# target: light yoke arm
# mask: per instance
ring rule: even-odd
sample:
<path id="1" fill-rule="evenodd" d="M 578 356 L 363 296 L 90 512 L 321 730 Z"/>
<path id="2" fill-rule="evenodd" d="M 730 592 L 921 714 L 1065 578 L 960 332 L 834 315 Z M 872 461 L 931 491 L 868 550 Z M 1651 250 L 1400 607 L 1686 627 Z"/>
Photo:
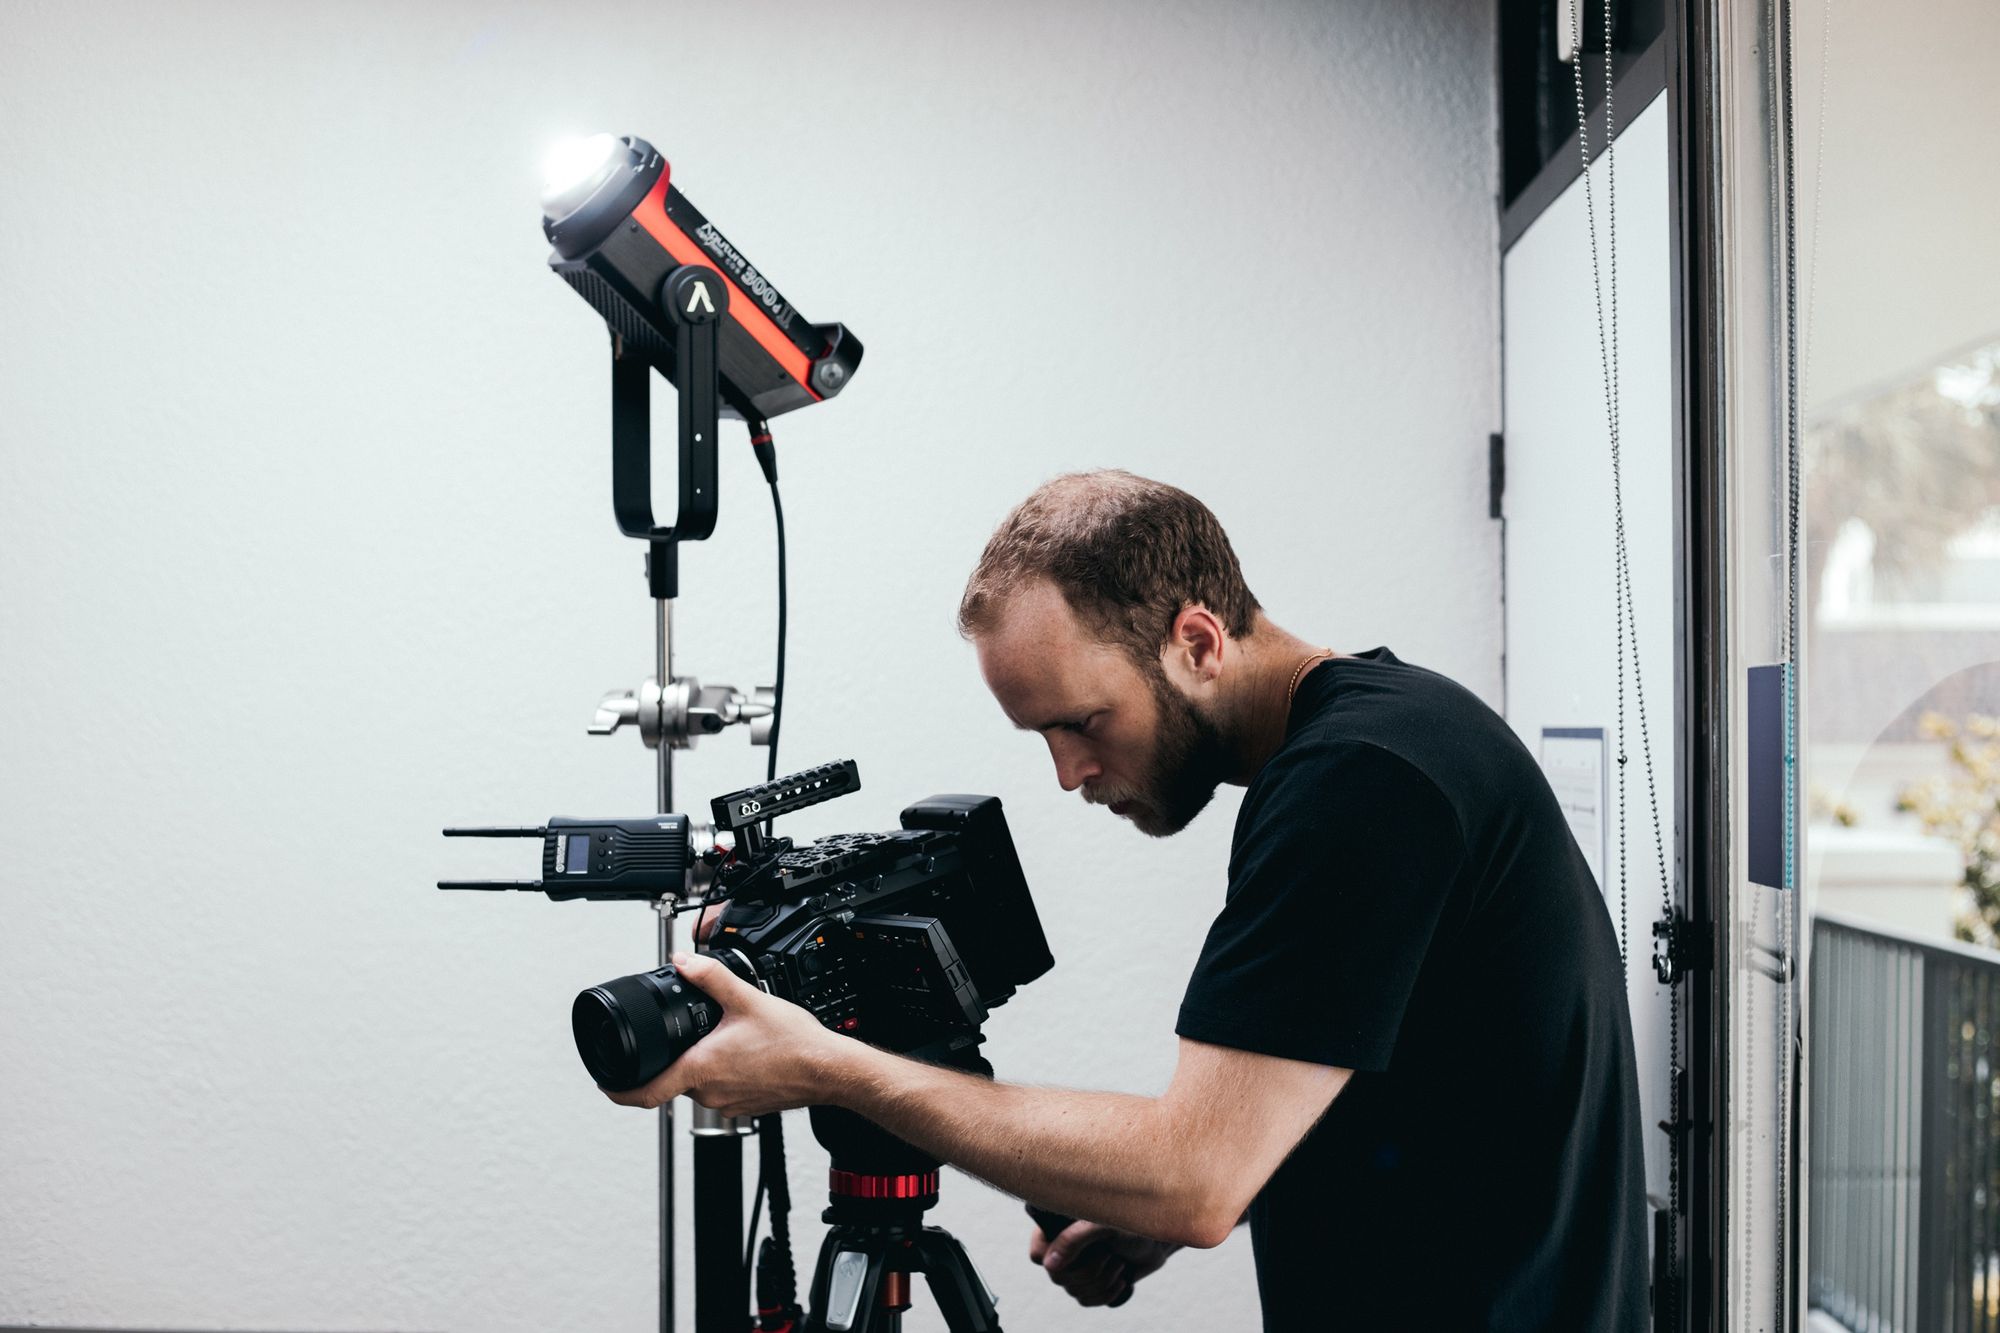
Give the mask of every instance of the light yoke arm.
<path id="1" fill-rule="evenodd" d="M 705 539 L 714 532 L 718 511 L 719 366 L 717 344 L 720 316 L 729 308 L 727 286 L 714 271 L 700 265 L 684 265 L 671 271 L 662 284 L 661 299 L 675 321 L 675 375 L 678 403 L 678 509 L 672 526 L 658 525 L 651 507 L 650 363 L 613 330 L 613 505 L 620 532 L 650 542 L 649 583 L 655 600 L 678 597 L 677 543 Z"/>

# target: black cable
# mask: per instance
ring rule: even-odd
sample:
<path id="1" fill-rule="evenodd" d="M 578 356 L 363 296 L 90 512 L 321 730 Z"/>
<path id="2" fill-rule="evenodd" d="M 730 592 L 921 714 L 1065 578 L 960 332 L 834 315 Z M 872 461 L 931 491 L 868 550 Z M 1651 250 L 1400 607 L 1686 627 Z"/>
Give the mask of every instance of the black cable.
<path id="1" fill-rule="evenodd" d="M 763 1141 L 764 1155 L 759 1174 L 768 1171 L 770 1175 L 771 1222 L 772 1240 L 784 1249 L 786 1265 L 790 1264 L 789 1212 L 791 1204 L 784 1152 L 782 1113 L 773 1113 L 763 1118 L 763 1131 L 766 1137 Z"/>
<path id="2" fill-rule="evenodd" d="M 792 1326 L 800 1317 L 796 1299 L 796 1279 L 789 1227 L 790 1196 L 784 1154 L 781 1114 L 759 1117 L 760 1155 L 758 1181 L 745 1242 L 743 1269 L 749 1273 L 755 1256 L 759 1326 Z M 776 669 L 768 744 L 767 781 L 775 781 L 778 773 L 778 749 L 784 700 L 788 617 L 788 570 L 786 536 L 774 445 L 766 419 L 746 418 L 754 453 L 770 487 L 776 534 L 778 597 Z M 757 1233 L 767 1195 L 771 1235 L 758 1256 Z M 773 824 L 766 820 L 765 835 L 770 837 Z"/>
<path id="3" fill-rule="evenodd" d="M 758 1182 L 753 1200 L 753 1206 L 748 1224 L 743 1262 L 743 1272 L 748 1275 L 752 1270 L 761 1211 L 766 1190 L 765 1163 L 760 1155 Z"/>
<path id="4" fill-rule="evenodd" d="M 774 443 L 766 420 L 754 417 L 747 419 L 753 451 L 770 487 L 776 534 L 778 599 L 777 645 L 772 720 L 769 736 L 767 764 L 767 781 L 775 781 L 778 772 L 777 763 L 784 697 L 788 614 L 788 579 L 786 538 Z M 771 832 L 771 824 L 767 820 L 765 832 L 768 837 Z"/>
<path id="5" fill-rule="evenodd" d="M 778 581 L 778 629 L 773 711 L 767 768 L 767 781 L 774 781 L 778 772 L 777 759 L 784 693 L 788 612 L 786 535 L 782 505 L 775 477 L 770 484 L 776 530 Z"/>
<path id="6" fill-rule="evenodd" d="M 786 538 L 774 443 L 765 418 L 746 418 L 754 454 L 770 487 L 776 532 L 778 603 L 776 667 L 767 760 L 767 782 L 776 779 L 783 702 L 788 621 L 788 576 Z M 750 1273 L 756 1249 L 757 1232 L 766 1192 L 771 1193 L 773 1234 L 787 1230 L 787 1220 L 779 1217 L 780 1198 L 788 1199 L 788 1190 L 781 1180 L 775 1188 L 767 1182 L 772 1157 L 767 1150 L 760 1156 L 760 1168 L 746 1240 L 743 1263 L 745 1272 Z M 765 1133 L 776 1133 L 779 1122 L 776 1116 L 766 1117 Z M 772 836 L 773 822 L 765 821 L 764 836 Z M 781 1156 L 776 1167 L 781 1174 L 784 1168 Z M 789 1241 L 785 1246 L 789 1261 Z"/>
<path id="7" fill-rule="evenodd" d="M 775 1113 L 759 1118 L 760 1150 L 760 1179 L 768 1183 L 770 1234 L 759 1250 L 756 1273 L 757 1301 L 762 1329 L 795 1328 L 804 1315 L 797 1303 L 797 1279 L 789 1227 L 790 1198 L 784 1147 L 782 1114 Z"/>

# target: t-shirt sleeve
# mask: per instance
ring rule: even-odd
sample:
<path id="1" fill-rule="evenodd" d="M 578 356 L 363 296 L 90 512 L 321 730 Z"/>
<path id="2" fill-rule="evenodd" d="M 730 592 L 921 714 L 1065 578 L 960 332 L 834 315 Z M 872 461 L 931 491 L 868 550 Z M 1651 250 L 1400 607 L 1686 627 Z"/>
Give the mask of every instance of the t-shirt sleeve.
<path id="1" fill-rule="evenodd" d="M 1211 926 L 1181 1006 L 1176 1030 L 1183 1038 L 1365 1072 L 1388 1069 L 1408 1001 L 1465 865 L 1463 838 L 1451 807 L 1438 787 L 1410 762 L 1374 744 L 1339 741 L 1290 746 L 1267 765 L 1246 796 L 1232 855 L 1226 904 Z"/>

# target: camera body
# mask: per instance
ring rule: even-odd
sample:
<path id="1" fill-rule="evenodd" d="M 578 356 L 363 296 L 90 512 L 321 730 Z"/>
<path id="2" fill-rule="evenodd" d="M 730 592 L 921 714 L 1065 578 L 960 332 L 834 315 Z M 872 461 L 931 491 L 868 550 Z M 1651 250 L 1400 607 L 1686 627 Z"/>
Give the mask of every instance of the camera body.
<path id="1" fill-rule="evenodd" d="M 905 808 L 897 831 L 832 835 L 798 846 L 760 834 L 758 820 L 854 789 L 858 782 L 851 763 L 824 767 L 715 800 L 716 827 L 737 833 L 734 853 L 710 852 L 727 905 L 705 949 L 743 978 L 808 1010 L 828 1028 L 919 1058 L 949 1063 L 978 1045 L 987 1013 L 1054 965 L 998 797 L 938 795 Z M 600 1086 L 621 1091 L 649 1081 L 721 1020 L 720 1007 L 667 967 L 616 979 L 580 993 L 571 1017 L 579 1054 Z"/>
<path id="2" fill-rule="evenodd" d="M 826 1026 L 905 1053 L 940 1056 L 975 1041 L 988 1012 L 1054 965 L 997 798 L 944 794 L 905 809 L 897 832 L 834 835 L 782 853 L 772 860 L 773 891 L 734 892 L 708 945 L 711 953 L 740 953 L 765 988 L 811 1011 Z"/>

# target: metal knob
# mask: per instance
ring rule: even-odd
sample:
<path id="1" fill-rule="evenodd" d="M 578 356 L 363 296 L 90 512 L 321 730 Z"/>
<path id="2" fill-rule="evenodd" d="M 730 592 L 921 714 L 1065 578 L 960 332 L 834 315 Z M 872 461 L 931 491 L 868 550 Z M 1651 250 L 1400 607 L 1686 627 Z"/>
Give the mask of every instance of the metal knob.
<path id="1" fill-rule="evenodd" d="M 675 677 L 663 691 L 655 679 L 648 678 L 635 690 L 609 692 L 603 697 L 588 728 L 590 735 L 610 735 L 626 724 L 637 723 L 646 747 L 657 750 L 664 736 L 673 749 L 690 749 L 701 736 L 717 734 L 733 724 L 750 723 L 752 745 L 768 745 L 776 697 L 771 686 L 758 686 L 748 695 L 729 685 L 704 686 L 694 677 Z"/>
<path id="2" fill-rule="evenodd" d="M 689 1132 L 695 1137 L 739 1137 L 757 1133 L 755 1119 L 727 1117 L 716 1111 L 696 1103 L 692 1105 L 692 1121 Z"/>
<path id="3" fill-rule="evenodd" d="M 751 721 L 751 745 L 767 747 L 771 744 L 772 730 L 776 715 L 776 692 L 773 686 L 759 686 L 754 689 L 751 702 L 746 707 L 746 714 Z"/>
<path id="4" fill-rule="evenodd" d="M 634 691 L 608 692 L 598 706 L 594 720 L 589 724 L 588 731 L 594 735 L 607 735 L 615 733 L 621 725 L 635 723 L 639 720 L 640 708 Z"/>

